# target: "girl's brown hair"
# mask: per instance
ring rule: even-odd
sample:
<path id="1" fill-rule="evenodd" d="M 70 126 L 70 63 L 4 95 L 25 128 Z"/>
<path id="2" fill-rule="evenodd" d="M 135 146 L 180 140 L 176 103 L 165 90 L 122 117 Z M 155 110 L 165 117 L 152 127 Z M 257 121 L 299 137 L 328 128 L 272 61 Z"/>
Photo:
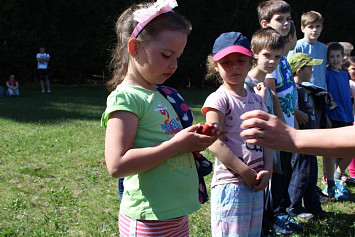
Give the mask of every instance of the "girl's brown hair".
<path id="1" fill-rule="evenodd" d="M 141 4 L 133 5 L 123 12 L 116 22 L 115 29 L 117 37 L 117 42 L 112 54 L 112 59 L 109 66 L 113 74 L 112 79 L 107 82 L 107 88 L 111 91 L 115 89 L 123 80 L 127 73 L 130 60 L 130 56 L 127 49 L 127 45 L 132 33 L 138 22 L 134 18 L 133 13 L 137 10 L 143 8 L 147 8 L 154 3 L 143 3 Z M 139 43 L 139 45 L 144 46 L 154 39 L 158 34 L 164 31 L 182 31 L 189 35 L 192 29 L 191 23 L 178 13 L 174 12 L 168 12 L 158 16 L 155 18 L 145 26 L 136 39 Z"/>

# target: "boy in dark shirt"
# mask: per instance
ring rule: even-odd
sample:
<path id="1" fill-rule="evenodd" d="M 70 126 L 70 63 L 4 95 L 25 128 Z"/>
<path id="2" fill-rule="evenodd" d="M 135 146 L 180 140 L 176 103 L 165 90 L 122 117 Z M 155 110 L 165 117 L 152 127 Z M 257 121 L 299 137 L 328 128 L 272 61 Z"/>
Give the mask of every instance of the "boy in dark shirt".
<path id="1" fill-rule="evenodd" d="M 293 194 L 290 194 L 291 204 L 289 208 L 289 214 L 292 216 L 296 216 L 300 219 L 307 219 L 313 217 L 301 215 L 304 213 L 311 213 L 316 216 L 323 216 L 326 214 L 322 209 L 318 194 L 316 193 L 316 189 L 318 174 L 317 156 L 300 154 L 298 159 L 291 160 L 291 162 L 293 169 L 289 190 L 293 190 Z M 299 109 L 308 115 L 309 119 L 303 123 L 299 123 L 299 129 L 312 129 L 317 128 L 316 119 L 314 111 L 314 101 L 310 90 L 301 84 L 304 82 L 309 82 L 313 73 L 313 66 L 319 65 L 324 61 L 321 59 L 314 59 L 306 53 L 295 53 L 288 59 L 296 84 L 298 95 L 298 105 Z M 302 201 L 303 199 L 304 206 L 302 206 Z"/>

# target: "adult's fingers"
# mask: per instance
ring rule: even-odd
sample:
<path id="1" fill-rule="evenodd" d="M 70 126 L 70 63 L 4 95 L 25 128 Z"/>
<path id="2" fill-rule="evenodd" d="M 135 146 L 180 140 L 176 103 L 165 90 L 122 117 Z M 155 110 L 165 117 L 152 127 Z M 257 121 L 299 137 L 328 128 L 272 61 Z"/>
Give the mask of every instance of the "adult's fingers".
<path id="1" fill-rule="evenodd" d="M 263 120 L 264 119 L 254 118 L 250 118 L 248 119 L 243 121 L 240 127 L 243 129 L 255 128 L 263 129 L 263 130 L 267 128 L 267 121 Z"/>
<path id="2" fill-rule="evenodd" d="M 254 111 L 249 111 L 241 115 L 240 118 L 243 120 L 245 120 L 253 118 L 258 118 L 266 121 L 269 120 L 270 116 L 272 116 L 272 115 L 268 113 L 261 110 L 252 110 Z"/>

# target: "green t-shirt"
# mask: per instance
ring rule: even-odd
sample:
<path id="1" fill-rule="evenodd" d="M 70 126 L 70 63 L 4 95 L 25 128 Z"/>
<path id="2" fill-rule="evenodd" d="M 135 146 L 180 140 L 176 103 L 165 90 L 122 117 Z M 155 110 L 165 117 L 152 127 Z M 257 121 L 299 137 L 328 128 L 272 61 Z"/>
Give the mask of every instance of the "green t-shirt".
<path id="1" fill-rule="evenodd" d="M 179 154 L 167 160 L 154 168 L 142 173 L 126 177 L 124 181 L 124 192 L 120 207 L 120 211 L 124 214 L 134 219 L 151 220 L 160 220 L 173 218 L 185 215 L 196 211 L 200 208 L 200 204 L 198 200 L 198 176 L 192 153 L 179 153 Z M 138 116 L 138 126 L 136 136 L 134 142 L 134 148 L 154 146 L 170 139 L 178 132 L 182 130 L 182 126 L 175 111 L 169 102 L 157 91 L 153 91 L 138 87 L 124 85 L 120 85 L 107 97 L 107 107 L 102 117 L 102 123 L 106 125 L 110 113 L 118 110 L 130 112 Z"/>

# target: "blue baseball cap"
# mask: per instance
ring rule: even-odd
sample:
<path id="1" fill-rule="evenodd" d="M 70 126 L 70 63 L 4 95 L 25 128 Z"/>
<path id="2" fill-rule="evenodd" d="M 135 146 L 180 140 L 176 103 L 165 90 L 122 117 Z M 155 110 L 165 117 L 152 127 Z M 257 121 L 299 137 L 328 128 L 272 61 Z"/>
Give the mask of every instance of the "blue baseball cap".
<path id="1" fill-rule="evenodd" d="M 238 32 L 228 32 L 220 35 L 215 41 L 212 52 L 214 61 L 218 61 L 224 57 L 232 53 L 240 53 L 245 55 L 251 57 L 252 55 L 250 44 L 248 40 L 242 33 Z"/>

